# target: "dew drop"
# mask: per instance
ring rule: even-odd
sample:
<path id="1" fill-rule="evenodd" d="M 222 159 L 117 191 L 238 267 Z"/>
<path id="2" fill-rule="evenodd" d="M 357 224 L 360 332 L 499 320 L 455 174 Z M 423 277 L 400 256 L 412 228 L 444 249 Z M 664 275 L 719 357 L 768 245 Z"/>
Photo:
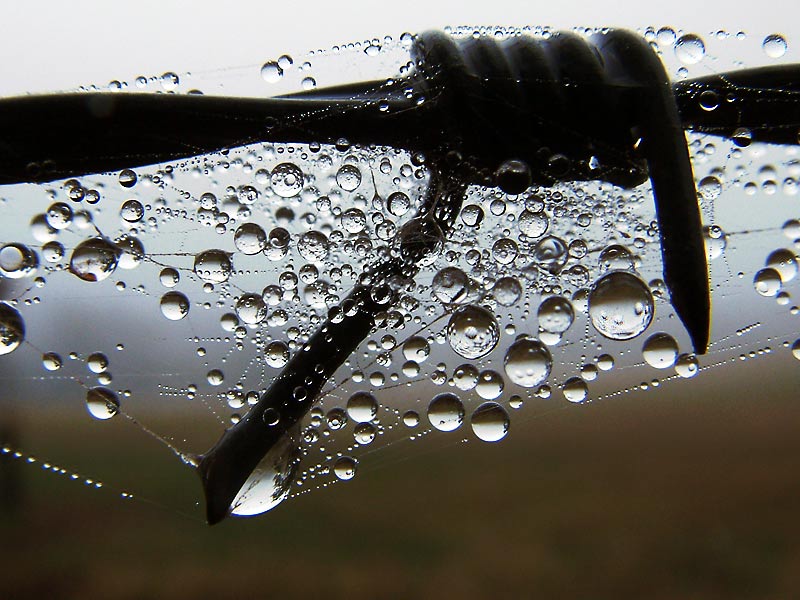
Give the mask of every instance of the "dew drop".
<path id="1" fill-rule="evenodd" d="M 298 166 L 292 163 L 281 163 L 274 168 L 271 173 L 270 180 L 273 191 L 278 195 L 284 198 L 290 198 L 298 195 L 302 189 L 303 185 L 303 172 Z"/>
<path id="2" fill-rule="evenodd" d="M 338 171 L 336 175 L 336 181 L 340 188 L 346 191 L 351 192 L 358 188 L 361 183 L 362 177 L 360 170 L 355 165 L 349 164 L 344 164 Z"/>
<path id="3" fill-rule="evenodd" d="M 265 249 L 267 242 L 267 236 L 262 227 L 254 223 L 244 223 L 237 228 L 234 237 L 234 243 L 237 249 L 244 254 L 249 255 L 253 255 L 257 254 Z"/>
<path id="4" fill-rule="evenodd" d="M 267 306 L 260 294 L 250 293 L 246 293 L 239 297 L 235 306 L 235 310 L 237 315 L 242 322 L 252 325 L 262 322 L 267 317 Z"/>
<path id="5" fill-rule="evenodd" d="M 178 284 L 180 280 L 180 276 L 179 272 L 175 269 L 171 267 L 166 267 L 160 272 L 159 276 L 159 280 L 161 284 L 165 287 L 170 288 L 174 287 Z"/>
<path id="6" fill-rule="evenodd" d="M 119 248 L 104 238 L 97 237 L 83 241 L 73 250 L 70 260 L 70 272 L 85 281 L 94 282 L 101 281 L 109 277 L 117 269 L 119 257 Z"/>
<path id="7" fill-rule="evenodd" d="M 562 333 L 568 330 L 573 323 L 575 314 L 571 303 L 566 299 L 561 296 L 550 296 L 539 305 L 538 314 L 539 325 L 542 330 L 551 333 Z"/>
<path id="8" fill-rule="evenodd" d="M 228 280 L 232 272 L 233 266 L 228 253 L 221 250 L 212 249 L 201 252 L 195 257 L 193 269 L 195 274 L 204 281 L 211 283 L 222 283 Z"/>
<path id="9" fill-rule="evenodd" d="M 532 388 L 540 385 L 545 382 L 551 373 L 552 365 L 552 356 L 547 347 L 539 341 L 528 337 L 522 337 L 508 347 L 504 360 L 504 368 L 507 375 L 512 382 L 526 388 Z"/>
<path id="10" fill-rule="evenodd" d="M 346 456 L 338 458 L 334 465 L 334 473 L 339 480 L 349 480 L 355 477 L 357 469 L 357 462 L 353 458 Z"/>
<path id="11" fill-rule="evenodd" d="M 588 388 L 586 383 L 581 377 L 573 377 L 564 382 L 562 389 L 564 396 L 569 402 L 576 403 L 582 403 L 588 398 Z"/>
<path id="12" fill-rule="evenodd" d="M 50 371 L 56 371 L 60 369 L 63 365 L 63 361 L 60 355 L 54 352 L 47 352 L 42 355 L 42 364 L 45 370 Z"/>
<path id="13" fill-rule="evenodd" d="M 447 432 L 456 430 L 461 426 L 465 413 L 463 405 L 460 399 L 455 394 L 449 393 L 444 393 L 436 396 L 429 404 L 427 415 L 430 423 L 436 430 Z"/>
<path id="14" fill-rule="evenodd" d="M 475 435 L 481 440 L 487 442 L 496 442 L 501 440 L 507 435 L 510 424 L 510 420 L 508 414 L 502 406 L 494 402 L 487 402 L 482 404 L 472 413 L 471 420 L 472 429 Z"/>
<path id="15" fill-rule="evenodd" d="M 785 39 L 782 35 L 775 33 L 777 34 L 772 34 L 765 37 L 762 43 L 762 49 L 768 57 L 776 59 L 782 57 L 786 53 L 788 46 Z"/>
<path id="16" fill-rule="evenodd" d="M 288 362 L 290 355 L 289 347 L 286 343 L 278 340 L 269 343 L 265 351 L 265 361 L 268 366 L 275 368 L 283 368 Z"/>
<path id="17" fill-rule="evenodd" d="M 282 79 L 284 71 L 282 67 L 275 61 L 269 61 L 261 66 L 261 77 L 268 83 L 276 83 Z"/>
<path id="18" fill-rule="evenodd" d="M 658 369 L 666 369 L 674 366 L 678 356 L 678 346 L 676 340 L 668 334 L 664 333 L 656 333 L 648 338 L 643 345 L 642 352 L 645 362 L 651 366 Z"/>
<path id="19" fill-rule="evenodd" d="M 467 305 L 460 308 L 452 314 L 446 329 L 446 336 L 449 344 L 454 351 L 461 356 L 468 359 L 476 359 L 487 355 L 495 348 L 499 339 L 499 327 L 492 313 L 484 308 L 474 305 Z"/>
<path id="20" fill-rule="evenodd" d="M 99 420 L 107 420 L 115 416 L 118 412 L 120 404 L 116 393 L 109 389 L 104 387 L 95 387 L 87 390 L 86 401 L 86 407 L 91 416 Z"/>
<path id="21" fill-rule="evenodd" d="M 17 348 L 24 341 L 25 335 L 25 326 L 23 318 L 17 310 L 5 302 L 0 302 L 0 355 L 8 354 Z"/>
<path id="22" fill-rule="evenodd" d="M 26 245 L 15 243 L 10 243 L 0 247 L 0 275 L 10 279 L 18 279 L 28 277 L 34 274 L 39 264 L 37 254 Z"/>
<path id="23" fill-rule="evenodd" d="M 120 209 L 120 217 L 125 221 L 129 223 L 135 223 L 141 221 L 144 215 L 144 207 L 138 200 L 130 199 L 123 203 Z"/>
<path id="24" fill-rule="evenodd" d="M 189 313 L 190 305 L 188 298 L 180 292 L 172 291 L 162 295 L 160 302 L 160 308 L 163 315 L 169 320 L 176 321 L 183 319 Z"/>
<path id="25" fill-rule="evenodd" d="M 627 271 L 612 271 L 599 279 L 592 288 L 589 295 L 589 315 L 593 326 L 602 336 L 615 340 L 628 340 L 636 337 L 646 330 L 653 318 L 654 303 L 651 291 L 641 279 Z"/>
<path id="26" fill-rule="evenodd" d="M 358 423 L 366 423 L 375 419 L 378 411 L 378 403 L 374 396 L 368 392 L 360 391 L 352 395 L 347 402 L 347 415 L 354 421 Z"/>
<path id="27" fill-rule="evenodd" d="M 764 268 L 757 272 L 753 280 L 754 288 L 758 294 L 767 297 L 775 297 L 781 290 L 781 286 L 782 282 L 780 273 L 776 270 L 772 268 Z"/>
<path id="28" fill-rule="evenodd" d="M 692 65 L 699 63 L 703 58 L 705 54 L 705 46 L 702 38 L 694 34 L 688 34 L 680 37 L 676 42 L 674 48 L 676 56 L 683 64 Z"/>

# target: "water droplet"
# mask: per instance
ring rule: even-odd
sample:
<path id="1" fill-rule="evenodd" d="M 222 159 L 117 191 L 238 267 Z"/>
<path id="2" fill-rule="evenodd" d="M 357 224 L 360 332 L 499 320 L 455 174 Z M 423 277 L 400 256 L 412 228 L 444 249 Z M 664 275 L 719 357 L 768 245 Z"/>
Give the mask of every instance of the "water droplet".
<path id="1" fill-rule="evenodd" d="M 793 344 L 791 348 L 792 352 L 792 356 L 793 355 L 795 359 L 800 360 L 800 338 L 793 343 Z"/>
<path id="2" fill-rule="evenodd" d="M 560 296 L 551 296 L 544 300 L 539 306 L 538 313 L 539 326 L 544 331 L 552 333 L 563 333 L 571 326 L 574 320 L 574 310 L 570 302 L 566 299 Z"/>
<path id="3" fill-rule="evenodd" d="M 478 395 L 482 398 L 488 400 L 493 400 L 499 397 L 503 392 L 505 385 L 503 378 L 500 374 L 492 370 L 484 370 L 479 374 L 477 383 L 475 389 Z"/>
<path id="4" fill-rule="evenodd" d="M 201 252 L 195 257 L 193 269 L 196 275 L 204 281 L 211 283 L 222 283 L 228 280 L 232 272 L 233 266 L 228 253 L 221 250 L 212 249 Z"/>
<path id="5" fill-rule="evenodd" d="M 600 253 L 598 260 L 602 272 L 617 270 L 625 271 L 628 270 L 633 270 L 635 266 L 635 261 L 633 256 L 629 250 L 623 246 L 614 244 L 607 247 Z"/>
<path id="6" fill-rule="evenodd" d="M 118 268 L 127 270 L 134 269 L 140 265 L 145 256 L 145 250 L 141 241 L 137 238 L 131 235 L 123 235 L 114 242 L 118 253 Z"/>
<path id="7" fill-rule="evenodd" d="M 231 514 L 239 516 L 249 516 L 263 513 L 275 507 L 288 496 L 299 461 L 299 449 L 296 443 L 296 435 L 283 435 L 258 464 L 240 489 L 236 497 L 231 504 Z"/>
<path id="8" fill-rule="evenodd" d="M 96 237 L 81 242 L 73 251 L 70 260 L 70 272 L 85 281 L 94 282 L 101 281 L 107 278 L 114 272 L 118 265 L 119 255 L 119 248 L 104 238 Z"/>
<path id="9" fill-rule="evenodd" d="M 141 221 L 144 215 L 144 207 L 138 200 L 130 199 L 123 203 L 120 209 L 120 217 L 125 221 L 129 223 L 135 223 Z"/>
<path id="10" fill-rule="evenodd" d="M 582 403 L 588 398 L 588 388 L 586 382 L 579 377 L 573 377 L 565 381 L 562 387 L 562 391 L 565 397 L 569 402 L 576 403 Z"/>
<path id="11" fill-rule="evenodd" d="M 533 256 L 537 267 L 542 270 L 552 275 L 558 275 L 568 259 L 568 248 L 564 241 L 554 236 L 546 236 L 537 243 L 534 249 Z"/>
<path id="12" fill-rule="evenodd" d="M 351 457 L 344 456 L 337 459 L 334 465 L 334 473 L 339 480 L 350 480 L 356 475 L 357 467 L 357 462 Z"/>
<path id="13" fill-rule="evenodd" d="M 707 258 L 710 261 L 717 259 L 722 255 L 727 245 L 727 240 L 724 232 L 719 226 L 713 225 L 715 226 L 707 226 L 703 228 L 703 235 Z"/>
<path id="14" fill-rule="evenodd" d="M 533 212 L 526 209 L 520 214 L 517 222 L 520 232 L 531 238 L 537 238 L 545 234 L 549 227 L 549 219 L 546 213 L 542 212 Z"/>
<path id="15" fill-rule="evenodd" d="M 355 426 L 353 434 L 356 442 L 361 445 L 368 445 L 373 441 L 376 435 L 376 428 L 370 423 L 360 423 Z"/>
<path id="16" fill-rule="evenodd" d="M 786 53 L 788 46 L 784 37 L 779 34 L 772 34 L 765 37 L 762 43 L 762 48 L 766 55 L 772 58 L 781 58 Z"/>
<path id="17" fill-rule="evenodd" d="M 539 341 L 528 337 L 522 337 L 508 347 L 504 360 L 504 368 L 507 375 L 512 382 L 526 388 L 532 388 L 543 384 L 550 375 L 552 367 L 552 356 L 547 347 Z"/>
<path id="18" fill-rule="evenodd" d="M 428 419 L 432 426 L 437 430 L 447 432 L 456 430 L 461 426 L 465 413 L 463 405 L 460 399 L 455 394 L 449 393 L 444 393 L 436 396 L 430 403 L 428 407 Z"/>
<path id="19" fill-rule="evenodd" d="M 87 358 L 87 366 L 90 371 L 96 374 L 104 373 L 107 370 L 109 363 L 108 359 L 105 354 L 98 352 L 90 354 Z"/>
<path id="20" fill-rule="evenodd" d="M 264 64 L 261 69 L 261 77 L 268 83 L 277 83 L 283 76 L 283 68 L 275 61 L 271 61 Z"/>
<path id="21" fill-rule="evenodd" d="M 754 278 L 754 287 L 757 293 L 766 297 L 775 297 L 781 290 L 782 279 L 779 272 L 772 268 L 764 268 L 757 272 Z"/>
<path id="22" fill-rule="evenodd" d="M 677 57 L 683 64 L 692 65 L 699 63 L 703 58 L 705 54 L 705 46 L 703 40 L 698 36 L 694 34 L 688 34 L 680 37 L 675 43 L 674 50 Z"/>
<path id="23" fill-rule="evenodd" d="M 344 164 L 338 171 L 336 175 L 336 181 L 340 188 L 346 191 L 351 192 L 358 188 L 362 179 L 361 171 L 354 165 L 350 164 Z"/>
<path id="24" fill-rule="evenodd" d="M 111 418 L 117 414 L 120 406 L 119 400 L 115 392 L 105 387 L 95 387 L 87 390 L 86 401 L 87 409 L 91 416 L 99 420 L 106 420 Z"/>
<path id="25" fill-rule="evenodd" d="M 179 272 L 175 269 L 171 267 L 166 267 L 160 272 L 159 279 L 161 284 L 165 287 L 170 288 L 174 287 L 178 284 L 180 280 L 180 276 Z"/>
<path id="26" fill-rule="evenodd" d="M 798 264 L 795 255 L 791 250 L 785 249 L 779 249 L 772 252 L 768 257 L 766 262 L 766 266 L 773 269 L 778 272 L 783 283 L 787 283 L 796 277 L 798 270 Z"/>
<path id="27" fill-rule="evenodd" d="M 290 198 L 298 195 L 302 189 L 303 185 L 303 172 L 298 166 L 292 163 L 281 163 L 274 168 L 271 173 L 270 180 L 273 191 L 278 195 L 284 198 Z"/>
<path id="28" fill-rule="evenodd" d="M 42 355 L 42 364 L 45 370 L 50 371 L 56 371 L 60 369 L 63 365 L 63 361 L 60 355 L 54 352 L 47 352 Z"/>
<path id="29" fill-rule="evenodd" d="M 612 271 L 599 279 L 592 288 L 589 295 L 589 315 L 593 326 L 602 336 L 616 340 L 628 340 L 636 337 L 646 330 L 653 318 L 654 304 L 652 295 L 646 284 L 636 276 L 626 271 Z"/>
<path id="30" fill-rule="evenodd" d="M 501 265 L 507 265 L 512 263 L 518 255 L 518 246 L 511 238 L 501 238 L 492 245 L 492 256 L 497 263 Z"/>
<path id="31" fill-rule="evenodd" d="M 32 276 L 35 272 L 39 263 L 36 253 L 28 247 L 22 244 L 14 243 L 10 243 L 0 247 L 0 275 L 4 276 L 10 279 L 17 279 Z"/>
<path id="32" fill-rule="evenodd" d="M 452 314 L 446 329 L 446 337 L 452 349 L 461 356 L 468 359 L 476 359 L 487 355 L 495 348 L 499 339 L 499 327 L 492 313 L 484 308 L 474 305 L 467 305 L 460 308 Z"/>
<path id="33" fill-rule="evenodd" d="M 278 340 L 270 343 L 265 350 L 265 361 L 268 366 L 275 368 L 282 368 L 287 364 L 290 356 L 290 353 L 288 345 L 282 341 Z"/>
<path id="34" fill-rule="evenodd" d="M 432 291 L 435 298 L 445 304 L 457 303 L 466 299 L 469 294 L 469 279 L 463 271 L 455 267 L 447 267 L 437 272 L 432 281 Z"/>
<path id="35" fill-rule="evenodd" d="M 189 313 L 190 305 L 188 298 L 183 294 L 176 291 L 172 291 L 163 295 L 160 301 L 160 308 L 163 315 L 169 320 L 176 321 L 183 319 Z"/>
<path id="36" fill-rule="evenodd" d="M 353 234 L 362 232 L 366 226 L 366 216 L 363 211 L 357 208 L 351 208 L 344 211 L 341 215 L 341 219 L 342 227 L 349 233 Z"/>
<path id="37" fill-rule="evenodd" d="M 206 378 L 208 383 L 213 386 L 218 386 L 222 384 L 224 380 L 224 374 L 221 370 L 217 369 L 213 369 L 207 372 Z"/>
<path id="38" fill-rule="evenodd" d="M 666 369 L 674 366 L 678 356 L 678 346 L 676 340 L 668 334 L 664 333 L 656 333 L 648 338 L 643 345 L 642 352 L 645 362 L 651 366 L 658 369 Z"/>
<path id="39" fill-rule="evenodd" d="M 9 353 L 16 349 L 23 341 L 25 337 L 25 326 L 23 318 L 17 310 L 4 302 L 0 302 L 0 355 L 4 355 Z"/>
<path id="40" fill-rule="evenodd" d="M 678 358 L 675 364 L 675 371 L 681 378 L 690 378 L 695 376 L 699 372 L 699 367 L 697 357 L 693 354 L 681 354 Z"/>
<path id="41" fill-rule="evenodd" d="M 430 354 L 430 346 L 425 338 L 417 336 L 408 339 L 403 345 L 403 354 L 406 359 L 418 363 L 424 362 Z"/>
<path id="42" fill-rule="evenodd" d="M 408 196 L 404 192 L 392 192 L 387 199 L 387 207 L 390 213 L 395 216 L 402 216 L 407 213 L 411 206 L 411 202 Z"/>
<path id="43" fill-rule="evenodd" d="M 518 302 L 522 294 L 522 287 L 519 281 L 513 277 L 504 277 L 497 280 L 492 290 L 493 298 L 502 306 L 513 306 Z"/>
<path id="44" fill-rule="evenodd" d="M 128 169 L 124 169 L 119 173 L 118 180 L 119 184 L 124 188 L 131 188 L 135 186 L 138 180 L 136 173 L 132 170 Z"/>
<path id="45" fill-rule="evenodd" d="M 715 176 L 711 175 L 701 179 L 698 186 L 698 190 L 703 199 L 708 200 L 716 200 L 722 194 L 722 182 Z"/>
<path id="46" fill-rule="evenodd" d="M 377 401 L 373 395 L 367 392 L 360 391 L 352 395 L 347 403 L 347 415 L 354 421 L 360 423 L 370 422 L 376 418 L 378 410 L 378 406 Z"/>
<path id="47" fill-rule="evenodd" d="M 252 223 L 245 223 L 238 227 L 234 235 L 234 243 L 237 249 L 244 254 L 249 255 L 254 255 L 264 250 L 267 242 L 267 236 L 264 230 L 258 224 Z"/>
<path id="48" fill-rule="evenodd" d="M 66 229 L 71 224 L 73 217 L 73 212 L 70 206 L 61 202 L 57 202 L 50 206 L 46 214 L 46 220 L 49 226 L 56 230 Z"/>
<path id="49" fill-rule="evenodd" d="M 301 84 L 302 90 L 310 90 L 316 88 L 317 83 L 314 77 L 309 77 L 302 78 Z"/>
<path id="50" fill-rule="evenodd" d="M 246 293 L 239 297 L 236 303 L 235 308 L 236 314 L 242 322 L 252 325 L 257 324 L 264 320 L 267 315 L 267 306 L 260 294 L 250 293 Z"/>
<path id="51" fill-rule="evenodd" d="M 305 259 L 311 261 L 321 262 L 328 256 L 329 250 L 329 244 L 328 239 L 323 233 L 313 230 L 302 234 L 298 240 L 297 247 L 299 254 Z"/>
<path id="52" fill-rule="evenodd" d="M 412 410 L 404 412 L 402 419 L 405 426 L 412 428 L 418 426 L 420 421 L 419 416 L 417 412 Z"/>
<path id="53" fill-rule="evenodd" d="M 502 406 L 494 402 L 487 402 L 480 405 L 473 413 L 471 417 L 471 422 L 472 430 L 479 439 L 486 442 L 496 442 L 501 440 L 507 435 L 510 424 L 510 420 L 506 411 Z"/>

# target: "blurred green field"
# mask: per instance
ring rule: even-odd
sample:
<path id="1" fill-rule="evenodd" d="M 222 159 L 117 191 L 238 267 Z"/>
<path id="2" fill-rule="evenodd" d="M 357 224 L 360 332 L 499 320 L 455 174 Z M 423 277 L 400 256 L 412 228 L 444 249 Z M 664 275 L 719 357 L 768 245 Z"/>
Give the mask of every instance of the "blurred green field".
<path id="1" fill-rule="evenodd" d="M 0 596 L 4 600 L 28 598 L 132 599 L 147 598 L 512 598 L 787 599 L 800 594 L 800 412 L 791 383 L 783 397 L 760 397 L 756 376 L 746 386 L 720 378 L 712 396 L 698 386 L 683 386 L 684 396 L 632 394 L 623 399 L 559 410 L 539 419 L 512 423 L 511 435 L 500 444 L 462 443 L 442 433 L 435 450 L 405 446 L 411 452 L 380 454 L 350 482 L 298 497 L 261 518 L 229 521 L 212 528 L 172 510 L 122 500 L 21 464 L 24 497 L 15 512 L 5 511 L 0 522 L 2 545 Z M 192 474 L 136 435 L 129 440 L 114 433 L 114 452 L 85 454 L 79 464 L 89 472 L 109 467 L 157 493 L 170 506 L 190 508 L 200 489 Z M 43 425 L 21 432 L 21 443 L 40 449 L 66 447 L 80 457 L 82 439 L 72 429 Z"/>

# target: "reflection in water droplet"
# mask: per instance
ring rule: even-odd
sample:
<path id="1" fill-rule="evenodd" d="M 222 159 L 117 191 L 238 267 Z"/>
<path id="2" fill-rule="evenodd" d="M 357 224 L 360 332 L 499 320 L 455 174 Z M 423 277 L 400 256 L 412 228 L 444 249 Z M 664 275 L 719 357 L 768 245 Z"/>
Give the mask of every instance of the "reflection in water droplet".
<path id="1" fill-rule="evenodd" d="M 85 281 L 94 282 L 101 281 L 109 277 L 117 268 L 119 256 L 119 249 L 104 238 L 96 237 L 87 240 L 81 243 L 73 250 L 70 260 L 70 272 Z"/>
<path id="2" fill-rule="evenodd" d="M 120 406 L 119 400 L 115 392 L 105 387 L 95 387 L 87 390 L 86 401 L 87 411 L 95 418 L 99 420 L 106 420 L 111 418 L 117 414 Z"/>
<path id="3" fill-rule="evenodd" d="M 90 354 L 87 358 L 87 366 L 90 371 L 96 374 L 104 373 L 107 369 L 110 362 L 105 354 L 98 352 Z"/>
<path id="4" fill-rule="evenodd" d="M 643 356 L 646 363 L 655 368 L 662 369 L 666 369 L 674 366 L 678 356 L 678 346 L 676 340 L 668 334 L 664 333 L 656 333 L 648 338 L 644 343 L 642 350 Z"/>
<path id="5" fill-rule="evenodd" d="M 250 475 L 231 504 L 231 514 L 237 516 L 249 516 L 261 514 L 275 507 L 289 495 L 291 485 L 294 480 L 300 454 L 293 432 L 284 435 L 267 453 Z"/>
<path id="6" fill-rule="evenodd" d="M 140 221 L 144 214 L 144 207 L 138 200 L 130 199 L 123 203 L 120 209 L 120 217 L 125 221 L 129 223 L 135 223 Z"/>
<path id="7" fill-rule="evenodd" d="M 329 243 L 327 238 L 323 233 L 313 230 L 302 234 L 298 240 L 297 246 L 299 254 L 306 260 L 319 262 L 324 260 L 328 256 L 329 250 Z"/>
<path id="8" fill-rule="evenodd" d="M 465 412 L 462 402 L 455 394 L 449 393 L 444 393 L 436 396 L 431 402 L 428 407 L 428 419 L 432 426 L 438 430 L 446 432 L 453 431 L 459 428 L 462 424 Z"/>
<path id="9" fill-rule="evenodd" d="M 409 410 L 404 413 L 402 418 L 403 422 L 407 427 L 412 428 L 418 426 L 419 422 L 419 416 L 417 412 L 412 410 Z"/>
<path id="10" fill-rule="evenodd" d="M 546 346 L 539 341 L 528 337 L 522 337 L 509 346 L 504 359 L 504 369 L 510 380 L 514 383 L 526 388 L 530 388 L 538 386 L 545 382 L 550 374 L 552 366 L 552 356 Z"/>
<path id="11" fill-rule="evenodd" d="M 549 226 L 549 219 L 546 213 L 542 212 L 534 212 L 527 210 L 523 210 L 519 217 L 517 222 L 520 232 L 531 238 L 536 238 L 545 234 Z"/>
<path id="12" fill-rule="evenodd" d="M 471 423 L 472 429 L 476 436 L 483 441 L 490 442 L 495 442 L 501 440 L 507 435 L 510 424 L 510 420 L 506 411 L 502 406 L 494 402 L 487 402 L 480 405 L 473 413 L 471 417 Z"/>
<path id="13" fill-rule="evenodd" d="M 351 396 L 347 403 L 347 415 L 356 422 L 361 423 L 370 422 L 376 418 L 378 410 L 378 403 L 374 396 L 370 393 L 361 391 L 356 393 Z"/>
<path id="14" fill-rule="evenodd" d="M 13 351 L 21 344 L 25 337 L 25 326 L 23 318 L 16 309 L 4 302 L 0 302 L 0 355 L 4 355 Z"/>
<path id="15" fill-rule="evenodd" d="M 357 466 L 357 462 L 351 457 L 344 456 L 337 459 L 334 465 L 334 473 L 339 480 L 351 480 L 356 474 Z"/>
<path id="16" fill-rule="evenodd" d="M 478 395 L 482 398 L 488 400 L 493 400 L 497 398 L 502 394 L 505 384 L 502 376 L 498 373 L 492 370 L 484 370 L 479 374 L 477 383 L 475 389 Z"/>
<path id="17" fill-rule="evenodd" d="M 188 298 L 183 294 L 176 291 L 172 291 L 163 295 L 160 301 L 160 306 L 162 314 L 169 320 L 176 321 L 183 319 L 189 313 L 190 305 Z"/>
<path id="18" fill-rule="evenodd" d="M 207 381 L 210 385 L 217 386 L 222 384 L 224 380 L 224 374 L 221 370 L 217 369 L 213 369 L 208 372 L 206 377 Z"/>
<path id="19" fill-rule="evenodd" d="M 408 339 L 403 345 L 403 354 L 406 359 L 418 363 L 424 362 L 430 354 L 430 346 L 425 338 L 416 336 Z"/>
<path id="20" fill-rule="evenodd" d="M 522 287 L 519 281 L 513 277 L 504 277 L 497 280 L 492 290 L 493 297 L 501 306 L 513 306 L 518 302 L 522 294 Z"/>
<path id="21" fill-rule="evenodd" d="M 599 279 L 592 288 L 589 295 L 589 314 L 593 326 L 602 336 L 616 340 L 626 340 L 634 338 L 646 330 L 653 318 L 654 306 L 653 298 L 648 287 L 641 279 L 627 271 L 612 271 Z"/>
<path id="22" fill-rule="evenodd" d="M 766 266 L 773 269 L 778 272 L 783 283 L 786 283 L 794 279 L 798 271 L 798 262 L 793 251 L 786 249 L 780 249 L 772 252 L 768 257 L 766 262 Z"/>
<path id="23" fill-rule="evenodd" d="M 447 340 L 452 349 L 461 356 L 468 359 L 476 359 L 487 355 L 495 348 L 499 339 L 499 327 L 492 313 L 484 308 L 474 305 L 467 305 L 460 308 L 452 314 L 446 329 Z"/>
<path id="24" fill-rule="evenodd" d="M 212 249 L 204 251 L 196 255 L 194 262 L 193 270 L 198 277 L 204 281 L 211 283 L 222 283 L 228 280 L 233 270 L 233 266 L 228 253 L 221 250 Z"/>
<path id="25" fill-rule="evenodd" d="M 159 279 L 161 283 L 165 287 L 170 288 L 174 287 L 178 284 L 180 280 L 180 276 L 179 272 L 175 269 L 170 267 L 166 267 L 160 272 Z"/>
<path id="26" fill-rule="evenodd" d="M 0 246 L 0 275 L 4 276 L 10 279 L 18 279 L 34 275 L 39 263 L 37 255 L 33 250 L 23 244 L 13 243 Z"/>
<path id="27" fill-rule="evenodd" d="M 681 378 L 690 378 L 695 376 L 699 372 L 698 358 L 693 354 L 681 354 L 678 358 L 675 364 L 675 371 Z"/>
<path id="28" fill-rule="evenodd" d="M 727 245 L 726 235 L 722 229 L 718 226 L 714 225 L 715 226 L 707 226 L 703 228 L 703 235 L 705 246 L 707 259 L 710 261 L 717 259 L 722 255 Z"/>

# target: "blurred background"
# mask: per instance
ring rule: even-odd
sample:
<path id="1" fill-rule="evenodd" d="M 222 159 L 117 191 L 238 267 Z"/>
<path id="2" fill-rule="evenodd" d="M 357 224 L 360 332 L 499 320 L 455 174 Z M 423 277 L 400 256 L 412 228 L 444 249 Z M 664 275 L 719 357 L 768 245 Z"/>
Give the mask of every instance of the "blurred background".
<path id="1" fill-rule="evenodd" d="M 399 598 L 486 597 L 710 599 L 794 597 L 800 589 L 799 477 L 800 409 L 797 405 L 798 364 L 784 348 L 779 357 L 727 362 L 693 384 L 630 392 L 606 402 L 550 409 L 513 423 L 510 435 L 499 444 L 464 443 L 445 434 L 419 448 L 409 444 L 380 453 L 351 481 L 292 499 L 262 518 L 228 521 L 210 529 L 203 523 L 196 476 L 140 431 L 116 422 L 100 429 L 79 414 L 26 410 L 25 400 L 3 396 L 0 439 L 37 457 L 37 465 L 0 455 L 0 595 L 4 598 L 239 598 L 247 594 L 262 597 Z M 65 5 L 44 2 L 4 7 L 0 31 L 0 95 L 50 91 L 129 78 L 141 73 L 225 71 L 276 57 L 384 35 L 464 24 L 656 27 L 669 26 L 708 35 L 719 30 L 784 34 L 789 41 L 786 61 L 800 62 L 797 8 L 754 4 L 739 14 L 724 3 L 676 3 L 647 10 L 629 2 L 533 6 L 524 2 L 462 3 L 308 3 L 291 5 L 139 2 L 119 6 L 90 1 Z M 153 416 L 147 426 L 159 432 L 190 428 L 194 437 L 213 439 L 218 432 L 203 421 L 186 423 L 166 414 Z M 81 474 L 78 480 L 41 470 L 43 460 Z M 766 62 L 755 43 L 753 54 L 741 56 L 742 67 Z M 132 501 L 119 498 L 130 487 L 146 492 Z M 96 473 L 103 473 L 103 489 L 84 483 Z M 784 334 L 796 340 L 800 331 L 795 317 Z"/>

